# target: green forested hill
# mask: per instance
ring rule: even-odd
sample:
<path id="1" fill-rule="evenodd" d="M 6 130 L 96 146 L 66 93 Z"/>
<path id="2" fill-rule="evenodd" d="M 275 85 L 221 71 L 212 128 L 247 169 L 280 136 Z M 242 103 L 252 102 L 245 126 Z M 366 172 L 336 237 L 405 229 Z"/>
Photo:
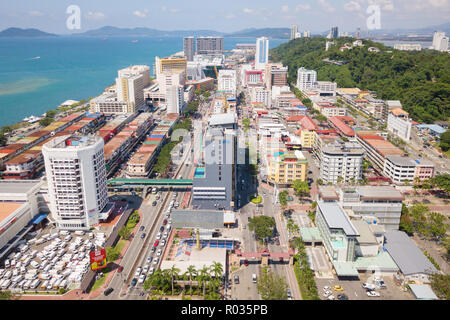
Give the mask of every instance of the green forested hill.
<path id="1" fill-rule="evenodd" d="M 364 46 L 342 52 L 338 49 L 346 43 L 351 43 L 356 39 L 348 38 L 333 39 L 336 45 L 331 47 L 329 51 L 325 51 L 325 44 L 327 39 L 321 37 L 297 39 L 281 45 L 270 52 L 274 61 L 281 61 L 289 67 L 289 81 L 295 84 L 297 71 L 300 67 L 317 70 L 319 81 L 336 81 L 339 87 L 358 87 L 363 90 L 376 91 L 379 98 L 386 100 L 400 100 L 413 119 L 417 121 L 430 123 L 436 120 L 448 120 L 450 116 L 450 54 L 427 50 L 416 52 L 399 51 L 381 44 L 363 40 Z M 340 66 L 322 61 L 326 59 L 348 62 L 346 65 Z M 381 53 L 370 53 L 367 49 L 372 46 L 381 49 Z"/>

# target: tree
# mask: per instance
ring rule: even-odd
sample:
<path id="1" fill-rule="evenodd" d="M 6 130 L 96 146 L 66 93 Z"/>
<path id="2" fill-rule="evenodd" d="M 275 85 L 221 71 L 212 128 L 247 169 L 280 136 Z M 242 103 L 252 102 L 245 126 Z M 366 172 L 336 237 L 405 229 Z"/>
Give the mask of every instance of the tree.
<path id="1" fill-rule="evenodd" d="M 283 207 L 287 205 L 287 199 L 288 193 L 287 191 L 283 191 L 279 193 L 279 199 L 280 203 Z"/>
<path id="2" fill-rule="evenodd" d="M 210 271 L 211 271 L 215 279 L 221 279 L 223 275 L 223 267 L 221 263 L 213 261 L 213 263 L 210 267 Z"/>
<path id="3" fill-rule="evenodd" d="M 448 130 L 442 134 L 440 138 L 440 142 L 439 147 L 445 152 L 449 150 L 450 150 L 450 129 Z"/>
<path id="4" fill-rule="evenodd" d="M 46 117 L 49 118 L 54 118 L 56 116 L 57 112 L 56 110 L 50 110 L 46 112 Z"/>
<path id="5" fill-rule="evenodd" d="M 0 146 L 5 146 L 7 141 L 7 140 L 6 136 L 2 133 L 0 133 Z"/>
<path id="6" fill-rule="evenodd" d="M 434 186 L 432 187 L 436 187 L 442 190 L 447 193 L 450 193 L 450 174 L 441 174 L 443 175 L 438 175 L 431 179 L 430 178 L 430 183 Z"/>
<path id="7" fill-rule="evenodd" d="M 168 275 L 169 275 L 171 279 L 172 295 L 174 295 L 174 279 L 179 276 L 180 269 L 175 267 L 175 265 L 171 265 L 173 266 L 169 269 L 168 270 Z"/>
<path id="8" fill-rule="evenodd" d="M 255 234 L 256 238 L 260 239 L 265 240 L 268 238 L 273 235 L 275 225 L 276 225 L 275 221 L 273 217 L 263 216 L 257 216 L 259 217 L 250 218 L 249 225 L 248 223 L 249 227 L 250 230 L 255 232 Z"/>
<path id="9" fill-rule="evenodd" d="M 190 265 L 187 269 L 186 273 L 189 277 L 190 285 L 190 295 L 192 298 L 192 280 L 197 274 L 197 272 L 194 266 L 192 265 Z"/>
<path id="10" fill-rule="evenodd" d="M 248 131 L 250 127 L 250 120 L 247 118 L 246 118 L 242 120 L 242 124 L 244 125 L 244 131 Z"/>
<path id="11" fill-rule="evenodd" d="M 131 235 L 131 231 L 125 226 L 123 226 L 119 231 L 118 233 L 120 237 L 121 237 L 126 240 L 129 240 Z"/>
<path id="12" fill-rule="evenodd" d="M 298 234 L 300 230 L 299 226 L 296 224 L 295 224 L 293 219 L 289 219 L 287 223 L 287 229 L 290 234 Z"/>
<path id="13" fill-rule="evenodd" d="M 448 226 L 445 221 L 447 217 L 439 213 L 435 212 L 431 212 L 428 217 L 428 221 L 427 226 L 428 231 L 427 233 L 432 237 L 438 240 L 445 236 L 446 232 L 447 232 Z"/>
<path id="14" fill-rule="evenodd" d="M 44 127 L 45 127 L 49 125 L 53 122 L 54 122 L 54 119 L 46 117 L 46 118 L 41 119 L 39 122 L 40 125 Z"/>
<path id="15" fill-rule="evenodd" d="M 316 181 L 319 186 L 325 185 L 324 184 L 323 180 L 319 178 L 317 181 Z"/>
<path id="16" fill-rule="evenodd" d="M 210 275 L 209 270 L 205 265 L 200 271 L 199 276 L 198 276 L 203 286 L 203 296 L 207 295 L 206 294 L 206 282 L 210 279 Z"/>
<path id="17" fill-rule="evenodd" d="M 107 263 L 115 261 L 120 257 L 120 253 L 116 247 L 107 247 L 106 250 L 106 257 Z"/>
<path id="18" fill-rule="evenodd" d="M 306 181 L 299 180 L 295 180 L 292 185 L 292 189 L 293 187 L 295 191 L 298 197 L 306 197 L 310 195 L 310 192 L 308 184 Z"/>
<path id="19" fill-rule="evenodd" d="M 435 273 L 430 276 L 431 284 L 431 286 L 433 290 L 440 299 L 446 300 L 450 300 L 450 275 L 446 275 L 437 273 Z"/>
<path id="20" fill-rule="evenodd" d="M 257 284 L 257 289 L 263 300 L 287 300 L 287 285 L 285 279 L 279 275 L 275 275 L 270 271 L 264 267 L 262 276 L 258 279 Z"/>

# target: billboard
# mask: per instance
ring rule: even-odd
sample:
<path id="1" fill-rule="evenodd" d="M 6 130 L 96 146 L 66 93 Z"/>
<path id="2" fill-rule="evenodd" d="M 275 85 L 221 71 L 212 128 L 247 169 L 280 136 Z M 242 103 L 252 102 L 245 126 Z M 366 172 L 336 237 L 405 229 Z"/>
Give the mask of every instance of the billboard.
<path id="1" fill-rule="evenodd" d="M 99 250 L 90 252 L 90 257 L 91 269 L 94 271 L 106 268 L 107 266 L 106 255 L 106 251 L 105 249 L 101 249 Z"/>

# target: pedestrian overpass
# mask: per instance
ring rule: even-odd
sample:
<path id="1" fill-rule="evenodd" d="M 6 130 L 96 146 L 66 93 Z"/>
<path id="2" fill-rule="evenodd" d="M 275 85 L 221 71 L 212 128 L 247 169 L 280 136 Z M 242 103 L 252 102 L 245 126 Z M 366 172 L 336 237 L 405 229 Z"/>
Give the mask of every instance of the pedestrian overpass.
<path id="1" fill-rule="evenodd" d="M 145 198 L 151 188 L 156 187 L 170 189 L 185 189 L 191 187 L 193 183 L 193 179 L 110 179 L 107 184 L 109 191 L 116 192 L 143 192 L 143 197 Z"/>

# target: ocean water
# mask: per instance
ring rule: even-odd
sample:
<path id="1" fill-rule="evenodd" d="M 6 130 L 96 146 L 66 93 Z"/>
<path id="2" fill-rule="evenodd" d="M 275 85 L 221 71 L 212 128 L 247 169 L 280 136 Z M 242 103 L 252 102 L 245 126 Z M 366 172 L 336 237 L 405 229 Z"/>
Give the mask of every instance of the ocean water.
<path id="1" fill-rule="evenodd" d="M 84 38 L 60 37 L 59 38 L 19 39 L 0 39 L 0 126 L 11 124 L 31 115 L 40 115 L 50 109 L 54 109 L 68 99 L 79 100 L 99 95 L 108 86 L 114 83 L 118 70 L 130 65 L 143 64 L 153 67 L 155 56 L 163 57 L 183 50 L 183 38 L 139 38 L 139 42 L 133 43 L 131 38 L 112 38 L 105 40 L 97 38 Z M 233 49 L 237 43 L 253 43 L 257 40 L 253 38 L 224 38 L 225 51 Z M 270 40 L 270 47 L 274 48 L 288 40 Z"/>

